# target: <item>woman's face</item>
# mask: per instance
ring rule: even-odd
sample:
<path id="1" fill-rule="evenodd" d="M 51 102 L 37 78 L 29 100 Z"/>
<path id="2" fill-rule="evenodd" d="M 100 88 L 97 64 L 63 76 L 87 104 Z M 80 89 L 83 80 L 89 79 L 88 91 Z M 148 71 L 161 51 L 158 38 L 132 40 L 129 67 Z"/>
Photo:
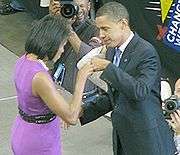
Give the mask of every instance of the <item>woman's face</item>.
<path id="1" fill-rule="evenodd" d="M 64 47 L 67 42 L 66 40 L 64 43 L 63 41 L 62 45 L 61 43 L 58 50 L 56 54 L 53 59 L 54 62 L 56 62 L 61 56 L 64 51 Z"/>

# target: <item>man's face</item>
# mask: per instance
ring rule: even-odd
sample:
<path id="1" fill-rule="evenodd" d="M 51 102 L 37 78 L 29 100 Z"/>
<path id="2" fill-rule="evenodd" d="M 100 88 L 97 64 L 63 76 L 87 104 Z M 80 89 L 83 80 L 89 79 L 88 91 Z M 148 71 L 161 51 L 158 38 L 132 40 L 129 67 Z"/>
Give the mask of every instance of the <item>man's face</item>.
<path id="1" fill-rule="evenodd" d="M 180 78 L 176 81 L 175 88 L 175 95 L 177 95 L 177 96 L 180 100 Z"/>
<path id="2" fill-rule="evenodd" d="M 76 20 L 77 23 L 80 23 L 84 21 L 88 16 L 90 9 L 90 2 L 87 0 L 74 0 L 75 3 L 79 6 L 79 10 Z"/>
<path id="3" fill-rule="evenodd" d="M 123 36 L 124 32 L 122 23 L 121 21 L 117 22 L 112 22 L 114 21 L 110 20 L 108 16 L 101 16 L 96 18 L 96 24 L 97 26 L 100 30 L 100 36 L 99 36 L 102 41 L 102 43 L 108 47 L 116 47 L 122 45 L 123 41 Z"/>

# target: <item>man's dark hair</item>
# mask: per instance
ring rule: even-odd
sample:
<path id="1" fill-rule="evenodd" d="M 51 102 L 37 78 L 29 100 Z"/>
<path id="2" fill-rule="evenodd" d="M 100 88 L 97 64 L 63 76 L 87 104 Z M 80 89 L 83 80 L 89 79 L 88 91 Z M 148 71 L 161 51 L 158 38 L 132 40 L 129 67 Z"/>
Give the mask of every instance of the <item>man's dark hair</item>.
<path id="1" fill-rule="evenodd" d="M 38 59 L 43 59 L 47 56 L 49 60 L 52 60 L 53 58 L 56 54 L 60 45 L 61 44 L 66 40 L 70 31 L 69 30 L 70 26 L 67 20 L 64 18 L 60 16 L 47 15 L 36 23 L 32 28 L 27 38 L 25 46 L 25 49 L 27 53 L 32 53 L 38 56 Z"/>
<path id="2" fill-rule="evenodd" d="M 96 14 L 96 17 L 104 16 L 108 16 L 110 20 L 114 21 L 118 21 L 122 19 L 127 19 L 129 22 L 129 15 L 127 10 L 121 3 L 115 2 L 108 2 L 110 3 L 106 3 L 100 8 L 99 8 Z"/>

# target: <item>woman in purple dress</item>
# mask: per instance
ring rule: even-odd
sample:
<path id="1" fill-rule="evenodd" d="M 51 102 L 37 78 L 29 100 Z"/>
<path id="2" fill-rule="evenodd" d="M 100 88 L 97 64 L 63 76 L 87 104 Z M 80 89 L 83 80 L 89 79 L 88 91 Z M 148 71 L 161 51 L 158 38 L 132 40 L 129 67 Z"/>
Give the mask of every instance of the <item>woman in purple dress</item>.
<path id="1" fill-rule="evenodd" d="M 46 66 L 46 62 L 50 60 L 56 61 L 60 56 L 63 51 L 63 47 L 68 37 L 69 33 L 69 24 L 65 23 L 64 24 L 65 20 L 61 20 L 59 16 L 52 16 L 48 15 L 39 21 L 31 30 L 26 42 L 25 47 L 26 53 L 21 57 L 17 60 L 15 67 L 14 78 L 17 94 L 19 114 L 16 118 L 12 128 L 11 140 L 12 150 L 15 155 L 61 155 L 61 145 L 60 122 L 58 118 L 60 118 L 69 124 L 76 124 L 79 114 L 81 110 L 81 103 L 82 95 L 84 87 L 86 80 L 89 75 L 93 70 L 93 66 L 90 64 L 87 65 L 80 70 L 77 75 L 76 84 L 73 97 L 69 105 L 62 96 L 56 89 L 54 85 L 53 81 L 48 71 Z"/>

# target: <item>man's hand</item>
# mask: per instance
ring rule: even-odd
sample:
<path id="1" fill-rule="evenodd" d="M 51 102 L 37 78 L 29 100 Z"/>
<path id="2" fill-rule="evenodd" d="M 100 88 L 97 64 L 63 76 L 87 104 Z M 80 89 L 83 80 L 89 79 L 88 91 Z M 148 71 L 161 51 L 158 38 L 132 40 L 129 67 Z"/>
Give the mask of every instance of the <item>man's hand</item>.
<path id="1" fill-rule="evenodd" d="M 108 65 L 108 64 L 112 63 L 111 62 L 105 59 L 100 58 L 96 57 L 94 57 L 93 59 L 92 57 L 91 63 L 92 63 L 94 67 L 94 71 L 101 71 L 105 69 Z"/>
<path id="2" fill-rule="evenodd" d="M 55 0 L 51 0 L 50 2 L 49 9 L 49 13 L 53 15 L 60 15 L 60 11 L 61 9 L 59 1 Z"/>
<path id="3" fill-rule="evenodd" d="M 176 135 L 180 135 L 180 110 L 176 110 L 175 112 L 170 115 L 172 119 L 172 120 L 169 121 L 169 122 L 172 127 L 172 128 L 176 134 Z"/>

